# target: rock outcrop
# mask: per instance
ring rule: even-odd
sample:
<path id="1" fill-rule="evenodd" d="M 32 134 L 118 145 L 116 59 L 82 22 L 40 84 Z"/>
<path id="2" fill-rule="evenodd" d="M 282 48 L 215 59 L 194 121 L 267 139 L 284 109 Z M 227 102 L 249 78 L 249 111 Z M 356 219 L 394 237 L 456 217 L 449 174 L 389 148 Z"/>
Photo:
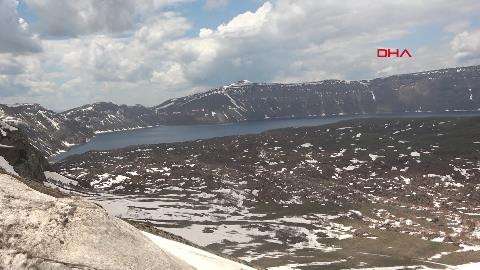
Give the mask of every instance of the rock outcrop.
<path id="1" fill-rule="evenodd" d="M 133 106 L 119 105 L 109 102 L 98 102 L 100 103 L 89 104 L 60 113 L 65 118 L 77 122 L 96 133 L 139 128 L 155 125 L 159 123 L 155 113 L 152 109 L 139 105 Z"/>
<path id="2" fill-rule="evenodd" d="M 26 137 L 16 128 L 10 125 L 0 121 L 0 156 L 4 158 L 14 169 L 16 173 L 23 177 L 28 179 L 45 180 L 44 171 L 48 171 L 49 165 L 47 161 L 40 152 L 31 145 Z"/>
<path id="3" fill-rule="evenodd" d="M 56 154 L 69 148 L 76 144 L 82 144 L 94 136 L 93 131 L 85 127 L 85 125 L 74 120 L 66 118 L 55 112 L 47 109 L 37 104 L 24 104 L 8 106 L 0 104 L 0 119 L 9 124 L 18 128 L 29 140 L 31 144 L 45 156 L 50 156 Z"/>
<path id="4" fill-rule="evenodd" d="M 12 176 L 0 173 L 0 269 L 125 269 L 158 269 L 173 270 L 194 269 L 186 263 L 163 250 L 138 230 L 125 222 L 112 217 L 103 209 L 95 204 L 76 198 L 54 198 L 31 189 Z"/>

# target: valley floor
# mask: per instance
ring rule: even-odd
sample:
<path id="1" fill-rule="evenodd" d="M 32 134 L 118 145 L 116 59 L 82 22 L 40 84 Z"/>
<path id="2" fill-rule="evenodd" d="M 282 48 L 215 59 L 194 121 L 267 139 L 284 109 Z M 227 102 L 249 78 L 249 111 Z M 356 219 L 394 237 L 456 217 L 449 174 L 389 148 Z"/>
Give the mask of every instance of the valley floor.
<path id="1" fill-rule="evenodd" d="M 68 179 L 55 174 L 49 175 L 48 185 L 88 192 L 88 198 L 100 204 L 112 214 L 127 219 L 147 222 L 206 248 L 248 261 L 257 266 L 273 269 L 347 269 L 386 267 L 381 269 L 400 269 L 407 266 L 411 269 L 450 269 L 452 265 L 463 265 L 464 269 L 479 265 L 465 265 L 480 260 L 480 117 L 466 117 L 462 118 L 389 119 L 360 119 L 319 127 L 294 128 L 270 131 L 257 135 L 236 136 L 190 142 L 132 147 L 118 150 L 93 152 L 73 157 L 55 165 L 55 171 Z"/>

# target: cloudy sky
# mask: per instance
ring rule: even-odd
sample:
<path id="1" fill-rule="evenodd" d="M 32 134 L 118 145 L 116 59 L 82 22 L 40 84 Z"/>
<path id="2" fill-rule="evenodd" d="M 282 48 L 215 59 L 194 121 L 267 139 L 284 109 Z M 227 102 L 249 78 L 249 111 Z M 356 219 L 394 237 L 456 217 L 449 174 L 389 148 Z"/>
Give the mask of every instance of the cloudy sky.
<path id="1" fill-rule="evenodd" d="M 351 80 L 366 79 L 394 74 L 448 67 L 480 64 L 480 0 L 275 0 L 19 0 L 0 0 L 0 103 L 15 103 L 36 102 L 55 110 L 59 110 L 97 101 L 112 101 L 117 103 L 155 105 L 169 98 L 205 90 L 244 79 L 256 82 L 287 82 L 310 81 L 335 78 Z M 409 48 L 415 56 L 410 59 L 380 59 L 375 56 L 378 47 Z"/>

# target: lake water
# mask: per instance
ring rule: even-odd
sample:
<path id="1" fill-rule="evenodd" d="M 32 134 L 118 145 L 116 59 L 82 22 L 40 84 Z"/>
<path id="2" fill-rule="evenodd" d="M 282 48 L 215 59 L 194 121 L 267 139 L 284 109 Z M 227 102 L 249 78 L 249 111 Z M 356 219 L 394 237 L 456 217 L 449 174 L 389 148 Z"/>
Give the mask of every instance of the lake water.
<path id="1" fill-rule="evenodd" d="M 329 124 L 351 119 L 368 118 L 383 118 L 400 117 L 404 118 L 421 117 L 430 117 L 453 116 L 461 117 L 470 116 L 479 116 L 480 112 L 447 112 L 443 113 L 414 113 L 374 115 L 339 116 L 316 118 L 290 119 L 257 121 L 236 123 L 201 125 L 191 125 L 161 126 L 141 129 L 100 134 L 93 138 L 87 143 L 82 145 L 76 146 L 65 152 L 58 155 L 53 158 L 54 163 L 72 155 L 81 154 L 94 150 L 109 150 L 116 149 L 136 145 L 181 142 L 202 139 L 235 135 L 255 134 L 274 129 L 292 127 L 316 126 Z"/>

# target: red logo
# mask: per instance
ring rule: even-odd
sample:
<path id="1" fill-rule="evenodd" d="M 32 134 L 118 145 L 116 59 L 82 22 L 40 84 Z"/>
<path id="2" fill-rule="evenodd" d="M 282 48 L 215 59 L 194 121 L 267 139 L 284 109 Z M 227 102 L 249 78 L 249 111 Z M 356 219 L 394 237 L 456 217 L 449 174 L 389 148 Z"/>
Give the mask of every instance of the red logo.
<path id="1" fill-rule="evenodd" d="M 381 49 L 377 49 L 377 57 L 382 58 L 389 58 L 393 57 L 400 58 L 406 57 L 411 59 L 412 55 L 408 49 L 404 49 L 403 51 L 400 51 L 400 49 L 396 49 L 380 48 Z"/>

